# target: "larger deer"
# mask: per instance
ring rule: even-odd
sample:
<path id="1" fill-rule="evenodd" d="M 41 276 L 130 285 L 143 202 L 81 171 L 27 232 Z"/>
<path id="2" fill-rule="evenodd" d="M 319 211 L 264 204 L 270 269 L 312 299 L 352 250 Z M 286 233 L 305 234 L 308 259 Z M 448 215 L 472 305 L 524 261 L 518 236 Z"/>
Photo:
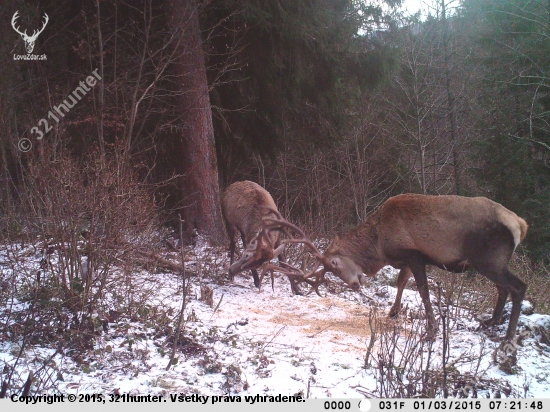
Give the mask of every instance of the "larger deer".
<path id="1" fill-rule="evenodd" d="M 281 230 L 266 230 L 264 219 L 275 213 L 280 216 L 272 196 L 262 186 L 250 181 L 241 181 L 231 184 L 225 191 L 222 198 L 222 210 L 230 242 L 230 264 L 229 275 L 231 279 L 238 273 L 245 270 L 251 270 L 256 288 L 260 288 L 261 280 L 257 269 L 277 256 L 280 262 L 284 262 L 284 250 L 286 245 L 281 242 Z M 268 270 L 277 270 L 286 274 L 289 278 L 293 294 L 302 294 L 296 280 L 296 271 L 291 268 L 287 270 L 270 265 L 264 267 L 262 275 Z M 235 237 L 237 230 L 240 234 L 245 248 L 240 259 L 233 263 L 236 244 Z"/>
<path id="2" fill-rule="evenodd" d="M 406 194 L 390 198 L 353 231 L 340 238 L 336 237 L 324 253 L 320 253 L 315 246 L 300 229 L 283 219 L 280 215 L 269 221 L 268 227 L 286 228 L 299 234 L 299 238 L 288 239 L 284 242 L 302 242 L 313 252 L 317 259 L 315 268 L 303 277 L 308 278 L 313 276 L 317 277 L 316 288 L 322 282 L 325 272 L 332 272 L 356 291 L 366 283 L 363 273 L 372 278 L 385 264 L 401 270 L 398 277 L 398 289 L 396 299 L 390 311 L 390 316 L 397 314 L 401 307 L 401 296 L 408 279 L 413 275 L 425 309 L 428 326 L 428 336 L 432 338 L 437 330 L 437 325 L 430 300 L 426 270 L 426 265 L 434 265 L 450 272 L 459 273 L 473 267 L 496 284 L 498 296 L 492 317 L 484 323 L 488 326 L 502 323 L 502 312 L 509 293 L 512 299 L 512 309 L 505 340 L 512 340 L 515 336 L 521 305 L 527 285 L 510 271 L 508 264 L 515 249 L 526 235 L 528 226 L 524 219 L 499 204 L 484 197 L 469 198 L 457 196 L 433 196 Z M 316 271 L 321 264 L 324 269 Z"/>

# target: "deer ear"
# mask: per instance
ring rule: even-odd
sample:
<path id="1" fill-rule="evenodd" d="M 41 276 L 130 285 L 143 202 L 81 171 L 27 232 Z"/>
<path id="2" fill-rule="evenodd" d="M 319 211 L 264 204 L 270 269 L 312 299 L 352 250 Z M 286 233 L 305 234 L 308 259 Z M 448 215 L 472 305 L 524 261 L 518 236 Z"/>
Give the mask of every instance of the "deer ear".
<path id="1" fill-rule="evenodd" d="M 326 255 L 327 251 L 329 253 L 337 253 L 339 248 L 338 247 L 339 237 L 336 235 L 334 239 L 331 242 L 325 252 Z"/>

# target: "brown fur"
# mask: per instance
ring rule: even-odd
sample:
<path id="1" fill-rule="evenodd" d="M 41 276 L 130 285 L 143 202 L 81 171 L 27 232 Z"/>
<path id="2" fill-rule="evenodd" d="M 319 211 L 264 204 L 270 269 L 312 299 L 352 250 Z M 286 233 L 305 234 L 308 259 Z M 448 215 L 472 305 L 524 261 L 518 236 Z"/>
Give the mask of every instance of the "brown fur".
<path id="1" fill-rule="evenodd" d="M 274 200 L 266 190 L 256 183 L 249 181 L 241 181 L 231 184 L 225 191 L 222 198 L 222 212 L 225 219 L 228 232 L 230 236 L 235 233 L 235 229 L 239 231 L 244 237 L 247 244 L 259 232 L 262 227 L 262 217 L 270 213 L 261 207 L 264 206 L 277 210 Z"/>
<path id="2" fill-rule="evenodd" d="M 336 238 L 325 252 L 326 262 L 337 266 L 328 268 L 355 289 L 364 281 L 357 272 L 357 266 L 368 276 L 373 276 L 386 264 L 401 270 L 398 281 L 398 294 L 390 315 L 396 314 L 400 309 L 400 301 L 402 290 L 411 274 L 414 276 L 427 313 L 429 330 L 433 332 L 436 328 L 435 319 L 429 298 L 425 268 L 426 264 L 434 265 L 452 272 L 461 272 L 471 267 L 475 268 L 483 275 L 495 282 L 499 295 L 493 316 L 486 324 L 501 323 L 503 309 L 508 293 L 512 295 L 513 307 L 506 339 L 511 339 L 515 334 L 521 303 L 527 286 L 508 269 L 508 263 L 515 248 L 525 237 L 528 227 L 526 221 L 501 205 L 484 197 L 471 198 L 456 196 L 431 196 L 407 194 L 390 198 L 373 214 L 353 231 L 341 238 Z"/>
<path id="3" fill-rule="evenodd" d="M 222 211 L 226 224 L 228 235 L 230 239 L 230 260 L 231 264 L 230 273 L 231 279 L 237 273 L 243 270 L 251 269 L 256 287 L 260 288 L 260 281 L 257 268 L 274 257 L 274 251 L 280 244 L 281 232 L 276 230 L 270 232 L 265 236 L 256 237 L 265 226 L 262 218 L 271 215 L 270 209 L 277 211 L 277 207 L 271 195 L 262 186 L 250 181 L 240 181 L 232 184 L 227 188 L 222 197 Z M 245 248 L 252 241 L 258 241 L 259 245 L 254 250 L 253 255 L 243 254 L 239 260 L 233 264 L 234 253 L 236 244 L 235 237 L 237 230 L 240 234 Z M 292 293 L 301 294 L 297 285 L 291 281 Z M 284 261 L 282 253 L 278 259 Z M 247 269 L 242 269 L 243 265 Z"/>

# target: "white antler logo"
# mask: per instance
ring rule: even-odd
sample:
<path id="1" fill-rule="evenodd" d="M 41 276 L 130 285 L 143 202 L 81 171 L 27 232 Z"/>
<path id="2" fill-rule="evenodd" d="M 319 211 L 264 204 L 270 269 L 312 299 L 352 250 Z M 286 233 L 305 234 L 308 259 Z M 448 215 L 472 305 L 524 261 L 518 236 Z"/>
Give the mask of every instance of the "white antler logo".
<path id="1" fill-rule="evenodd" d="M 36 39 L 46 26 L 49 20 L 48 14 L 44 13 L 44 20 L 42 28 L 39 30 L 35 30 L 31 36 L 28 36 L 26 32 L 21 32 L 17 26 L 16 28 L 16 21 L 18 18 L 18 11 L 16 11 L 12 18 L 12 26 L 15 31 L 20 34 L 25 43 L 25 47 L 28 54 L 31 54 L 34 48 Z"/>

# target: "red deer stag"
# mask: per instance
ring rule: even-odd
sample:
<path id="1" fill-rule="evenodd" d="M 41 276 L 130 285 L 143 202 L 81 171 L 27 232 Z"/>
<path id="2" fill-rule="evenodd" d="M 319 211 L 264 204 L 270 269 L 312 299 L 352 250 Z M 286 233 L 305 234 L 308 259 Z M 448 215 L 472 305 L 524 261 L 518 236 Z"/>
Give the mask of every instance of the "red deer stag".
<path id="1" fill-rule="evenodd" d="M 425 265 L 434 265 L 450 272 L 459 273 L 473 267 L 496 284 L 498 296 L 492 317 L 483 323 L 488 326 L 502 323 L 502 313 L 508 294 L 511 295 L 513 305 L 505 340 L 512 340 L 515 336 L 521 305 L 527 285 L 510 271 L 508 264 L 515 249 L 527 233 L 528 226 L 524 219 L 499 204 L 484 197 L 469 198 L 457 196 L 431 196 L 411 194 L 405 194 L 390 198 L 353 231 L 340 238 L 336 237 L 324 253 L 320 253 L 306 236 L 296 227 L 279 216 L 268 221 L 268 228 L 286 228 L 298 233 L 299 238 L 288 239 L 283 242 L 304 243 L 314 253 L 318 260 L 316 267 L 303 278 L 317 276 L 316 288 L 321 283 L 325 272 L 332 272 L 356 291 L 366 282 L 363 273 L 372 278 L 385 264 L 400 269 L 396 299 L 389 316 L 396 315 L 401 308 L 401 296 L 408 279 L 413 275 L 426 311 L 429 338 L 438 330 L 430 299 Z M 322 263 L 324 269 L 315 272 Z"/>
<path id="2" fill-rule="evenodd" d="M 261 285 L 261 280 L 257 270 L 260 266 L 278 256 L 279 262 L 285 262 L 283 253 L 286 245 L 281 242 L 281 230 L 265 230 L 264 218 L 268 217 L 274 211 L 280 216 L 272 196 L 261 186 L 251 181 L 242 181 L 231 184 L 224 193 L 222 199 L 222 211 L 226 224 L 228 235 L 230 239 L 230 262 L 229 275 L 232 280 L 237 273 L 246 270 L 251 270 L 254 280 L 254 284 L 259 289 Z M 290 280 L 292 292 L 296 294 L 302 294 L 295 280 L 296 272 L 291 267 L 286 270 L 270 265 L 264 268 L 264 273 L 270 270 L 277 270 L 286 274 Z M 245 249 L 240 259 L 233 263 L 236 242 L 235 237 L 237 231 L 240 232 Z"/>

